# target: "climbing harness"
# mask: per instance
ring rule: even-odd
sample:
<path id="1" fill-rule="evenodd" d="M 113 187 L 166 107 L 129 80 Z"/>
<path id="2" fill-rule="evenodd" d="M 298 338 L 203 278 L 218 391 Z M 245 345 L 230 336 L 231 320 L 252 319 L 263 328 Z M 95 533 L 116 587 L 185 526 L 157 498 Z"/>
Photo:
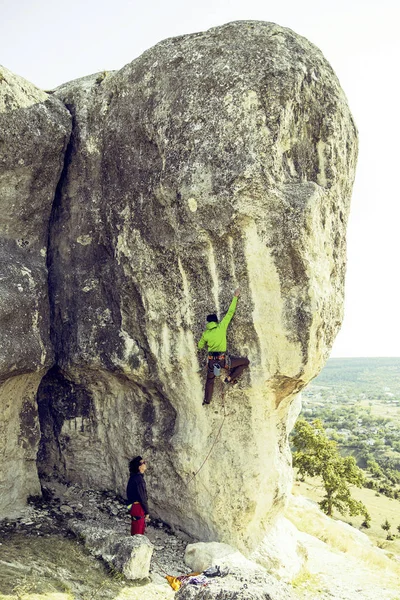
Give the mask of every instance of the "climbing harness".
<path id="1" fill-rule="evenodd" d="M 230 357 L 227 353 L 223 352 L 213 352 L 208 354 L 207 364 L 210 371 L 213 371 L 214 376 L 219 377 L 221 374 L 222 367 L 229 370 L 231 367 L 231 361 Z M 208 361 L 217 361 L 218 362 L 214 362 L 212 368 Z M 220 366 L 222 362 L 223 366 Z"/>

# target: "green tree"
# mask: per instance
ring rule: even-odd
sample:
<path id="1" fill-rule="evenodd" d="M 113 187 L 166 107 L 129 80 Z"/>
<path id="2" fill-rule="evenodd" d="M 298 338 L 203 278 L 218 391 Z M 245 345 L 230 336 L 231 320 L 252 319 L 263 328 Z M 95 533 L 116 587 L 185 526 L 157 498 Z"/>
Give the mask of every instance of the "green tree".
<path id="1" fill-rule="evenodd" d="M 391 525 L 387 518 L 381 526 L 381 528 L 385 531 L 389 531 L 391 527 Z"/>
<path id="2" fill-rule="evenodd" d="M 391 540 L 392 538 L 391 534 L 390 533 L 391 525 L 387 518 L 382 525 L 381 523 L 381 528 L 385 531 L 387 532 L 387 540 Z"/>
<path id="3" fill-rule="evenodd" d="M 296 423 L 292 436 L 292 443 L 294 448 L 293 457 L 293 466 L 298 469 L 300 475 L 318 476 L 322 478 L 323 483 L 326 494 L 319 504 L 321 508 L 328 516 L 332 516 L 334 507 L 342 514 L 358 515 L 365 515 L 366 521 L 369 516 L 367 508 L 363 503 L 352 498 L 349 483 L 361 488 L 364 481 L 364 475 L 357 465 L 353 456 L 343 457 L 339 453 L 337 443 L 327 438 L 323 425 L 319 419 L 310 424 L 301 417 Z"/>
<path id="4" fill-rule="evenodd" d="M 364 521 L 361 523 L 361 527 L 368 529 L 371 527 L 371 518 L 369 514 L 367 513 L 366 512 Z"/>
<path id="5" fill-rule="evenodd" d="M 376 462 L 374 458 L 369 458 L 367 461 L 367 467 L 371 474 L 375 477 L 382 477 L 384 474 L 378 463 Z"/>

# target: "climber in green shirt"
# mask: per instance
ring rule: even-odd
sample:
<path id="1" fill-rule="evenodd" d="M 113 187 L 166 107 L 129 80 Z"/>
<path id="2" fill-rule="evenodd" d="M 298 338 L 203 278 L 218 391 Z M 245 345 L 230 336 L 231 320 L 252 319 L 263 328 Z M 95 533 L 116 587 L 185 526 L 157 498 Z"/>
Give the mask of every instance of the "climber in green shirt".
<path id="1" fill-rule="evenodd" d="M 224 381 L 227 384 L 236 384 L 238 378 L 246 367 L 249 365 L 249 359 L 241 357 L 231 357 L 226 354 L 227 344 L 226 334 L 228 326 L 235 312 L 240 291 L 238 287 L 235 293 L 229 308 L 224 318 L 219 322 L 216 314 L 211 314 L 207 316 L 207 326 L 198 344 L 198 348 L 202 350 L 207 343 L 208 355 L 207 376 L 205 388 L 205 394 L 203 404 L 210 404 L 213 391 L 215 377 L 219 370 L 218 367 L 228 369 L 228 375 Z"/>

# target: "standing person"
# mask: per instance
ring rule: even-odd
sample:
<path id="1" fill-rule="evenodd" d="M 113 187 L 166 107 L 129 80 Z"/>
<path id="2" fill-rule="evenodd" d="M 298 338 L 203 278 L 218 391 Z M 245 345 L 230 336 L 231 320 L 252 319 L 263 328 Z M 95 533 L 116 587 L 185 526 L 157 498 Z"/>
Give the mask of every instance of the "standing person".
<path id="1" fill-rule="evenodd" d="M 226 334 L 228 326 L 235 312 L 240 290 L 236 289 L 230 306 L 224 318 L 219 322 L 216 314 L 211 314 L 206 317 L 207 323 L 206 329 L 198 343 L 198 348 L 202 350 L 207 343 L 208 350 L 207 377 L 205 387 L 205 393 L 203 405 L 210 404 L 213 392 L 215 376 L 214 371 L 214 366 L 218 365 L 222 368 L 228 368 L 228 375 L 224 381 L 227 384 L 236 384 L 238 378 L 249 364 L 249 360 L 244 357 L 230 357 L 226 354 L 227 344 Z"/>
<path id="2" fill-rule="evenodd" d="M 147 468 L 146 462 L 140 455 L 130 461 L 129 465 L 130 477 L 127 486 L 127 500 L 129 512 L 131 519 L 131 535 L 139 534 L 143 535 L 145 531 L 146 523 L 149 519 L 148 498 L 144 474 Z"/>

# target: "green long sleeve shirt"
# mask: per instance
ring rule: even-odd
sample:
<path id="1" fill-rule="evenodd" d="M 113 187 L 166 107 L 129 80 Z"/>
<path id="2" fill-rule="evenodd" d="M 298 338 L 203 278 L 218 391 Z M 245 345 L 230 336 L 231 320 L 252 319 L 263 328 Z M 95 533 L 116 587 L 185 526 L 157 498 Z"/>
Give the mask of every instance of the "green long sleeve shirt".
<path id="1" fill-rule="evenodd" d="M 198 348 L 201 349 L 207 344 L 209 352 L 226 352 L 227 346 L 227 342 L 226 335 L 228 326 L 235 312 L 238 298 L 234 296 L 227 312 L 223 319 L 219 323 L 213 322 L 207 323 L 206 329 L 198 343 Z"/>

